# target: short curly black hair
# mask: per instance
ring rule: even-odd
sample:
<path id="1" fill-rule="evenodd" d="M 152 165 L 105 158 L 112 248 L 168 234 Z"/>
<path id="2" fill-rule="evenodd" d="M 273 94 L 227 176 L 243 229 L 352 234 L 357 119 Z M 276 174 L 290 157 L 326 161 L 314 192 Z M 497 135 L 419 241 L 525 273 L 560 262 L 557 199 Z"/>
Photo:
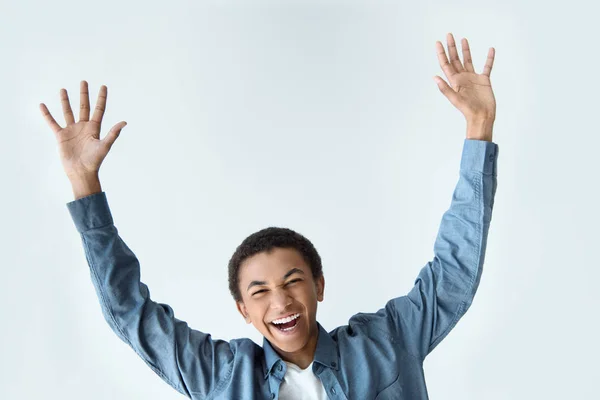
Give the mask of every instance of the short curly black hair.
<path id="1" fill-rule="evenodd" d="M 323 275 L 322 268 L 321 258 L 313 244 L 305 237 L 299 233 L 287 228 L 277 227 L 268 227 L 254 233 L 249 236 L 237 247 L 228 264 L 229 288 L 231 294 L 236 302 L 241 302 L 242 298 L 239 286 L 239 270 L 240 266 L 245 259 L 261 252 L 265 252 L 269 253 L 273 248 L 293 248 L 299 251 L 305 262 L 310 266 L 313 278 L 318 278 Z"/>

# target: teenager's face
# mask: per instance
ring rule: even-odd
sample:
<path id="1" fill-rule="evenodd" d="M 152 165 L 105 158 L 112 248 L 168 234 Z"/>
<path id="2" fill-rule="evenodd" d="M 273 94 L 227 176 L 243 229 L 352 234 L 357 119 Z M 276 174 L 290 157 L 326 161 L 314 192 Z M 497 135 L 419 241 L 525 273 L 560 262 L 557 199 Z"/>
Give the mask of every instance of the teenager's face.
<path id="1" fill-rule="evenodd" d="M 262 252 L 245 259 L 239 270 L 239 283 L 243 301 L 237 303 L 237 308 L 248 323 L 252 323 L 271 344 L 281 352 L 288 353 L 302 352 L 311 338 L 316 336 L 318 331 L 316 321 L 317 301 L 323 301 L 324 278 L 313 279 L 310 267 L 304 260 L 299 251 L 293 248 L 274 248 L 270 253 Z M 282 331 L 271 321 L 295 314 L 300 314 L 295 328 L 288 333 Z"/>

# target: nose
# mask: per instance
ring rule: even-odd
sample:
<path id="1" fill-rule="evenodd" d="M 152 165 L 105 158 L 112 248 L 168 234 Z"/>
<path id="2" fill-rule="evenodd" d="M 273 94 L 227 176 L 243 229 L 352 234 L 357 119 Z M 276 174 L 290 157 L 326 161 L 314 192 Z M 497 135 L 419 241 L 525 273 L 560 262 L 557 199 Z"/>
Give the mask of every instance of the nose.
<path id="1" fill-rule="evenodd" d="M 271 308 L 284 310 L 292 303 L 292 299 L 286 290 L 277 288 L 273 291 L 273 295 L 271 298 Z"/>

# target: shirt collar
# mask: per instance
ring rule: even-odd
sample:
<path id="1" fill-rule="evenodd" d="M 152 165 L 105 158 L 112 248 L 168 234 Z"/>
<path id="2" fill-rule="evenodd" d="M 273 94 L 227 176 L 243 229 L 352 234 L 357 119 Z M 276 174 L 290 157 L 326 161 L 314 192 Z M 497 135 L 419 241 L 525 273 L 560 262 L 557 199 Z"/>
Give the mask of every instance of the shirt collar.
<path id="1" fill-rule="evenodd" d="M 337 344 L 329 334 L 317 320 L 318 332 L 317 343 L 314 357 L 314 361 L 321 364 L 326 367 L 332 368 L 337 370 L 339 367 Z M 269 341 L 264 336 L 263 341 L 263 346 L 266 364 L 265 379 L 267 379 L 273 367 L 279 360 L 283 361 L 281 358 L 273 348 Z"/>

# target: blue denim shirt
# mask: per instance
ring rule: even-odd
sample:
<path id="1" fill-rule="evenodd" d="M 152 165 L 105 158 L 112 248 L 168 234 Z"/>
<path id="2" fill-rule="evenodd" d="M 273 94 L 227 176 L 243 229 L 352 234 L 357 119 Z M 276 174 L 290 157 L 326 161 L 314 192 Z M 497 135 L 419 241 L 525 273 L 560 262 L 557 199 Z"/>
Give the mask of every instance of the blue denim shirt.
<path id="1" fill-rule="evenodd" d="M 463 149 L 458 180 L 449 209 L 443 214 L 440 227 L 434 246 L 434 259 L 422 267 L 409 294 L 388 300 L 384 307 L 373 313 L 357 313 L 344 325 L 327 332 L 320 323 L 316 349 L 312 368 L 323 384 L 330 399 L 412 399 L 428 399 L 423 367 L 424 358 L 444 339 L 471 305 L 480 281 L 496 188 L 496 172 L 498 145 L 492 142 L 465 139 Z M 92 280 L 105 319 L 117 336 L 134 350 L 157 375 L 182 394 L 193 399 L 276 399 L 287 366 L 265 338 L 261 347 L 247 337 L 228 341 L 212 338 L 209 333 L 190 328 L 186 322 L 177 318 L 169 305 L 153 301 L 147 286 L 140 281 L 140 266 L 137 258 L 119 235 L 109 208 L 105 192 L 99 192 L 66 204 L 81 237 Z"/>

